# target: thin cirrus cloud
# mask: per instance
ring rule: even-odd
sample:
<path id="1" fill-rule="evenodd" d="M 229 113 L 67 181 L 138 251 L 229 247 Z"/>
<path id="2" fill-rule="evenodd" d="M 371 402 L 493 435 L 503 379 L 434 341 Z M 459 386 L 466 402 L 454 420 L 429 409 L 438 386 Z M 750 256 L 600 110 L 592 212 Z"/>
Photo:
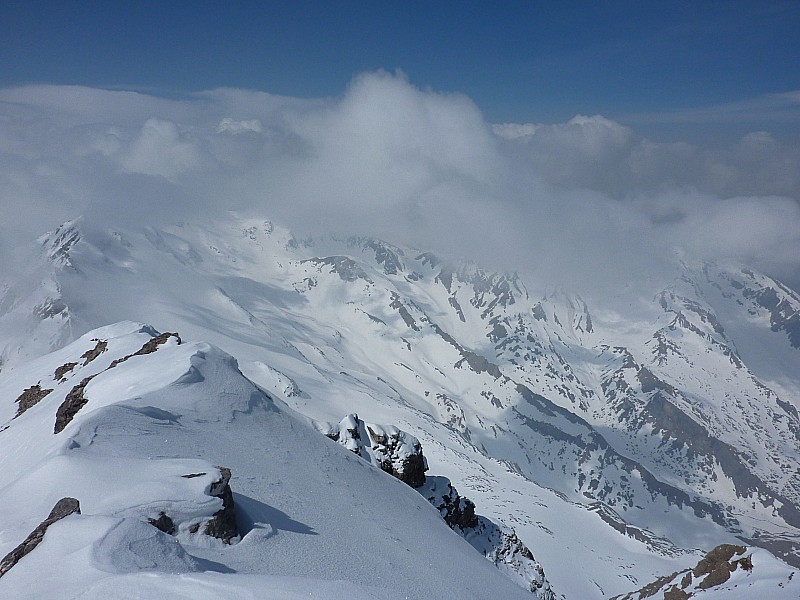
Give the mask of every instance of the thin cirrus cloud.
<path id="1" fill-rule="evenodd" d="M 614 289 L 641 278 L 669 274 L 676 257 L 743 261 L 797 284 L 800 279 L 800 181 L 800 146 L 763 131 L 751 132 L 725 147 L 706 148 L 683 142 L 657 143 L 642 136 L 633 129 L 602 117 L 576 117 L 562 124 L 489 124 L 469 97 L 417 89 L 403 75 L 377 72 L 357 75 L 340 97 L 307 100 L 234 89 L 213 90 L 175 101 L 143 94 L 78 87 L 37 86 L 0 90 L 0 218 L 5 246 L 37 235 L 80 213 L 103 225 L 137 222 L 150 225 L 229 210 L 259 214 L 290 226 L 302 235 L 325 232 L 365 234 L 475 260 L 492 268 L 518 270 L 540 285 L 565 285 L 584 293 Z"/>

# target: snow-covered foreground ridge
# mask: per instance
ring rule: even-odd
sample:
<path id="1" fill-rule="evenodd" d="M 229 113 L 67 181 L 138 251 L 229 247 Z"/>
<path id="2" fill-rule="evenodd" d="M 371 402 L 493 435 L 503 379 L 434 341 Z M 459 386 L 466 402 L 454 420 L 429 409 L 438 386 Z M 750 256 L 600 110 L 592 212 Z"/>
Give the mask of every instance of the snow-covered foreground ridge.
<path id="1" fill-rule="evenodd" d="M 28 368 L 30 360 L 104 324 L 132 318 L 193 340 L 207 340 L 237 357 L 240 370 L 272 398 L 320 424 L 339 424 L 344 415 L 356 414 L 367 423 L 389 423 L 421 442 L 428 462 L 440 507 L 448 480 L 491 521 L 513 527 L 520 542 L 532 552 L 557 594 L 570 598 L 598 598 L 630 592 L 668 574 L 689 568 L 720 543 L 758 545 L 797 566 L 800 541 L 800 379 L 800 296 L 777 281 L 741 266 L 685 264 L 654 298 L 635 296 L 612 307 L 590 305 L 567 291 L 533 296 L 516 275 L 491 273 L 371 239 L 299 240 L 272 223 L 234 218 L 212 224 L 108 231 L 77 220 L 40 239 L 42 252 L 23 275 L 0 286 L 1 377 Z M 134 358 L 86 383 L 88 393 L 105 378 L 118 379 Z M 342 424 L 316 427 L 349 447 Z M 232 485 L 245 475 L 224 459 L 202 455 L 207 462 L 232 469 Z M 25 532 L 25 536 L 50 512 L 55 497 Z M 370 433 L 366 459 L 381 464 L 371 450 L 374 440 Z M 775 560 L 775 571 L 787 576 L 793 569 Z M 312 569 L 271 572 L 315 576 Z"/>
<path id="2" fill-rule="evenodd" d="M 233 357 L 206 343 L 182 343 L 177 334 L 157 334 L 152 328 L 128 322 L 95 330 L 67 347 L 0 375 L 3 426 L 0 443 L 5 485 L 1 496 L 4 508 L 1 554 L 14 550 L 63 497 L 76 501 L 63 519 L 53 521 L 35 546 L 0 567 L 0 596 L 20 598 L 181 597 L 274 598 L 313 597 L 413 598 L 530 597 L 451 531 L 433 507 L 412 488 L 371 467 L 309 426 L 242 376 Z"/>

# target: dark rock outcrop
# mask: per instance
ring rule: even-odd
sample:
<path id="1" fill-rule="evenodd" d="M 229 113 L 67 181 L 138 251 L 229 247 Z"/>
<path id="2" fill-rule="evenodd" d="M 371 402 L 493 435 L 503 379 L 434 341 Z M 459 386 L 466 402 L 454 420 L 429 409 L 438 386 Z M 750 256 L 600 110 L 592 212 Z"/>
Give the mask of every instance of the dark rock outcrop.
<path id="1" fill-rule="evenodd" d="M 54 377 L 54 381 L 60 381 L 65 380 L 66 374 L 70 373 L 78 363 L 76 362 L 69 362 L 62 365 L 55 370 Z"/>
<path id="2" fill-rule="evenodd" d="M 540 600 L 555 600 L 555 596 L 541 566 L 530 551 L 512 530 L 499 525 L 484 517 L 476 515 L 474 502 L 460 496 L 449 480 L 443 477 L 426 477 L 427 465 L 421 445 L 417 439 L 393 426 L 366 424 L 356 414 L 349 414 L 338 424 L 314 423 L 319 431 L 361 457 L 417 490 L 437 509 L 448 526 L 460 535 L 489 560 L 513 579 L 531 591 Z"/>
<path id="3" fill-rule="evenodd" d="M 154 337 L 143 345 L 138 351 L 113 361 L 108 368 L 114 368 L 119 364 L 126 361 L 134 356 L 150 354 L 156 351 L 160 345 L 162 345 L 168 341 L 171 337 L 175 337 L 179 346 L 183 342 L 177 332 L 165 332 Z"/>
<path id="4" fill-rule="evenodd" d="M 84 394 L 85 387 L 97 374 L 85 378 L 77 385 L 72 388 L 57 411 L 54 433 L 60 433 L 88 401 Z M 172 337 L 177 338 L 177 343 L 181 344 L 181 338 L 177 333 L 167 332 L 156 336 L 149 340 L 136 352 L 115 360 L 105 369 L 106 371 L 129 359 L 134 356 L 149 354 L 155 352 L 159 346 L 165 343 Z M 85 359 L 84 367 L 107 349 L 107 341 L 98 340 L 95 348 L 83 354 L 81 358 Z M 56 377 L 63 369 L 66 373 L 68 366 L 70 371 L 75 363 L 68 363 L 56 370 Z"/>
<path id="5" fill-rule="evenodd" d="M 18 407 L 15 418 L 19 416 L 36 404 L 54 390 L 42 388 L 39 383 L 24 390 L 20 396 L 16 400 Z"/>
<path id="6" fill-rule="evenodd" d="M 148 523 L 152 525 L 161 531 L 170 535 L 175 534 L 176 528 L 172 519 L 162 511 L 157 518 L 148 518 Z"/>
<path id="7" fill-rule="evenodd" d="M 696 578 L 706 575 L 705 579 L 699 583 L 698 588 L 707 589 L 722 584 L 730 578 L 730 573 L 737 569 L 740 565 L 747 570 L 753 568 L 748 556 L 737 560 L 732 557 L 743 555 L 746 551 L 746 547 L 728 544 L 723 544 L 715 548 L 700 561 L 692 571 L 692 575 Z"/>
<path id="8" fill-rule="evenodd" d="M 354 413 L 343 418 L 338 425 L 317 422 L 318 429 L 328 437 L 344 446 L 349 450 L 363 458 L 412 487 L 417 488 L 425 484 L 425 473 L 427 466 L 421 445 L 415 437 L 392 426 L 385 426 L 365 423 Z"/>
<path id="9" fill-rule="evenodd" d="M 451 529 L 459 529 L 463 530 L 476 527 L 478 523 L 475 513 L 475 505 L 471 500 L 461 497 L 456 490 L 446 478 L 435 477 L 422 493 L 431 504 L 437 508 L 445 521 Z"/>
<path id="10" fill-rule="evenodd" d="M 474 502 L 460 495 L 446 477 L 429 477 L 420 492 L 440 513 L 447 525 L 460 535 L 499 569 L 521 584 L 527 587 L 540 600 L 555 600 L 555 595 L 551 588 L 541 565 L 512 529 L 497 524 L 485 517 L 476 515 Z"/>
<path id="11" fill-rule="evenodd" d="M 232 540 L 239 535 L 235 512 L 233 496 L 231 488 L 229 484 L 231 473 L 230 469 L 223 467 L 217 467 L 220 471 L 221 479 L 211 485 L 209 495 L 222 499 L 223 504 L 223 508 L 215 513 L 212 517 L 206 524 L 204 531 L 205 534 L 220 539 L 226 544 L 231 544 Z"/>
<path id="12" fill-rule="evenodd" d="M 84 395 L 84 390 L 86 386 L 95 376 L 91 376 L 83 379 L 78 385 L 73 387 L 57 410 L 54 431 L 55 434 L 60 433 L 74 417 L 81 408 L 89 401 Z"/>
<path id="13" fill-rule="evenodd" d="M 705 555 L 693 569 L 686 569 L 658 579 L 637 591 L 620 596 L 616 596 L 610 600 L 640 600 L 644 598 L 654 597 L 663 592 L 663 600 L 686 600 L 693 597 L 698 590 L 706 590 L 723 584 L 729 580 L 732 573 L 740 568 L 746 571 L 751 571 L 753 566 L 750 554 L 746 554 L 747 546 L 723 544 L 716 547 Z"/>
<path id="14" fill-rule="evenodd" d="M 17 564 L 21 559 L 37 547 L 44 537 L 45 534 L 50 525 L 72 514 L 80 514 L 80 505 L 77 499 L 69 497 L 65 497 L 58 501 L 46 519 L 32 531 L 22 543 L 4 557 L 0 563 L 0 578 Z"/>
<path id="15" fill-rule="evenodd" d="M 366 425 L 367 430 L 372 445 L 372 449 L 381 469 L 414 488 L 422 486 L 425 482 L 425 473 L 427 467 L 420 443 L 417 439 L 393 427 L 387 428 L 370 425 Z"/>
<path id="16" fill-rule="evenodd" d="M 86 366 L 101 354 L 107 350 L 107 345 L 108 345 L 106 340 L 94 340 L 97 342 L 94 348 L 90 349 L 81 356 L 82 359 L 84 359 L 83 366 Z"/>

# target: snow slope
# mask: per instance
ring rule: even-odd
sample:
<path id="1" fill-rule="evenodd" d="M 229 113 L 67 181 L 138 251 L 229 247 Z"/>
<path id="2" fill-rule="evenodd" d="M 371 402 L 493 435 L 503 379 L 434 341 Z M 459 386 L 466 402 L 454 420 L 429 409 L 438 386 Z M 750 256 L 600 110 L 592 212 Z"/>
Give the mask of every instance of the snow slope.
<path id="1" fill-rule="evenodd" d="M 707 551 L 721 543 L 756 543 L 797 564 L 800 527 L 798 516 L 800 357 L 796 336 L 800 297 L 782 284 L 740 266 L 684 265 L 656 298 L 629 298 L 636 307 L 590 305 L 562 289 L 544 296 L 531 294 L 515 274 L 497 274 L 367 238 L 299 240 L 270 222 L 233 217 L 226 221 L 109 231 L 79 219 L 40 239 L 42 255 L 24 278 L 6 283 L 0 303 L 3 372 L 98 326 L 126 319 L 148 322 L 165 331 L 177 330 L 188 339 L 205 339 L 237 357 L 243 373 L 294 410 L 317 421 L 334 423 L 354 412 L 367 422 L 393 424 L 420 440 L 432 474 L 445 477 L 487 517 L 513 528 L 541 563 L 556 592 L 570 598 L 597 598 L 631 591 L 663 575 L 693 566 Z"/>
<path id="2" fill-rule="evenodd" d="M 77 497 L 82 511 L 50 526 L 41 544 L 0 578 L 0 596 L 17 598 L 186 597 L 241 597 L 432 598 L 530 597 L 448 528 L 434 508 L 413 489 L 366 463 L 313 429 L 242 376 L 233 357 L 206 343 L 182 343 L 173 335 L 148 354 L 135 355 L 156 333 L 149 327 L 125 321 L 84 335 L 70 346 L 0 374 L 0 404 L 5 425 L 0 435 L 0 460 L 6 481 L 0 497 L 3 508 L 0 549 L 3 555 L 26 537 L 61 496 Z M 228 544 L 193 528 L 221 509 L 222 500 L 212 494 L 221 472 L 217 464 L 229 468 L 240 536 Z M 77 383 L 94 375 L 83 391 L 88 400 L 61 432 L 53 433 L 58 408 Z M 16 418 L 16 397 L 36 383 L 52 391 Z M 147 522 L 164 514 L 173 520 L 176 532 L 170 536 Z M 78 362 L 64 378 L 55 379 L 56 368 Z M 107 344 L 91 361 L 85 354 L 98 347 L 98 341 Z M 114 360 L 134 355 L 111 368 Z"/>

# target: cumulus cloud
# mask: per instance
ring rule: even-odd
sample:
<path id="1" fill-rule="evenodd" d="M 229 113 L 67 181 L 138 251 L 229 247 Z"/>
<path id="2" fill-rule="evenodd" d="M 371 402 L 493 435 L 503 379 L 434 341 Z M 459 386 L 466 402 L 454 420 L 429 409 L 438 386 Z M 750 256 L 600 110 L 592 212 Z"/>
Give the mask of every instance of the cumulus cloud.
<path id="1" fill-rule="evenodd" d="M 197 167 L 199 163 L 199 152 L 195 143 L 191 139 L 186 139 L 175 123 L 154 118 L 150 118 L 146 121 L 138 134 L 120 160 L 120 166 L 124 172 L 160 176 L 171 179 L 179 174 Z"/>
<path id="2" fill-rule="evenodd" d="M 783 195 L 800 200 L 800 139 L 790 143 L 779 141 L 766 131 L 755 131 L 724 147 L 704 148 L 684 142 L 656 143 L 637 134 L 634 130 L 600 116 L 587 117 L 578 116 L 563 124 L 547 125 L 502 124 L 494 127 L 495 132 L 511 146 L 510 152 L 518 154 L 547 180 L 564 187 L 583 187 L 603 192 L 617 198 L 672 189 L 690 188 L 723 198 L 744 195 Z"/>
<path id="3" fill-rule="evenodd" d="M 67 219 L 83 213 L 102 223 L 159 222 L 230 210 L 260 214 L 292 227 L 301 235 L 326 232 L 375 235 L 394 242 L 473 259 L 492 268 L 517 269 L 542 286 L 566 285 L 579 291 L 611 289 L 669 271 L 676 255 L 747 262 L 797 284 L 800 280 L 800 145 L 757 130 L 724 147 L 703 147 L 686 143 L 657 143 L 607 118 L 579 116 L 563 124 L 489 124 L 469 97 L 417 89 L 401 74 L 378 72 L 357 76 L 340 97 L 308 100 L 230 89 L 213 90 L 178 100 L 86 88 L 41 86 L 0 90 L 0 216 L 6 245 L 13 235 L 33 237 Z"/>

